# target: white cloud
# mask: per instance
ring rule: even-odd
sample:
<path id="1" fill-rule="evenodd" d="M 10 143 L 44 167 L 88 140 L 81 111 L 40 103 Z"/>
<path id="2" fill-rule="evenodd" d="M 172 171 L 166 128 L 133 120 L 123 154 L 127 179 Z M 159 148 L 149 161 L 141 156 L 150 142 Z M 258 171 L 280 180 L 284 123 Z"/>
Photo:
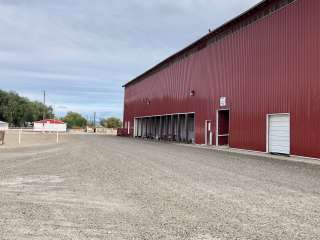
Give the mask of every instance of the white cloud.
<path id="1" fill-rule="evenodd" d="M 208 28 L 212 29 L 222 24 L 258 2 L 260 0 L 179 0 L 175 1 L 167 0 L 132 0 L 128 1 L 108 0 L 54 0 L 0 0 L 0 88 L 15 90 L 35 99 L 44 88 L 57 100 L 55 104 L 65 106 L 67 110 L 73 108 L 85 112 L 98 110 L 107 114 L 115 114 L 121 117 L 123 96 L 121 85 L 133 78 L 175 52 L 207 33 Z"/>

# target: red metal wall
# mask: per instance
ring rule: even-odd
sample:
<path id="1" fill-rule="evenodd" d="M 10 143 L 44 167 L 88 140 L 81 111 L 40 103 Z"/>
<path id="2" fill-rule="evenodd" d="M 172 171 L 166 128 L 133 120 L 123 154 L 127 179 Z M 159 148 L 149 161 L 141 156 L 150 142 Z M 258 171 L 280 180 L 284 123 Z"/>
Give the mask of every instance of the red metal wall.
<path id="1" fill-rule="evenodd" d="M 130 121 L 133 127 L 133 118 L 139 116 L 153 115 L 182 112 L 195 112 L 196 130 L 196 143 L 204 143 L 205 131 L 205 120 L 212 120 L 215 127 L 216 111 L 219 107 L 219 100 L 221 96 L 227 97 L 227 106 L 230 110 L 230 147 L 262 151 L 266 151 L 266 115 L 270 113 L 291 113 L 291 154 L 320 158 L 320 26 L 320 0 L 299 0 L 254 23 L 238 31 L 186 58 L 138 82 L 128 85 L 125 89 L 124 121 Z M 190 96 L 190 90 L 195 90 L 195 96 Z M 150 101 L 147 105 L 146 98 Z"/>

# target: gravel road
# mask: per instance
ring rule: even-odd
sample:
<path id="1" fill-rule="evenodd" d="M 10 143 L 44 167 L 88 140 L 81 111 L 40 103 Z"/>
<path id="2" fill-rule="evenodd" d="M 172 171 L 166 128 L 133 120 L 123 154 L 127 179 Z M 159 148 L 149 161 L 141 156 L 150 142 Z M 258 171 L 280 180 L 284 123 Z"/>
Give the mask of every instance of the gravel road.
<path id="1" fill-rule="evenodd" d="M 320 239 L 320 166 L 286 161 L 267 160 L 223 154 L 204 149 L 114 137 L 77 135 L 68 137 L 68 142 L 63 144 L 0 149 L 0 239 L 163 239 L 189 239 L 193 240 L 228 239 Z"/>

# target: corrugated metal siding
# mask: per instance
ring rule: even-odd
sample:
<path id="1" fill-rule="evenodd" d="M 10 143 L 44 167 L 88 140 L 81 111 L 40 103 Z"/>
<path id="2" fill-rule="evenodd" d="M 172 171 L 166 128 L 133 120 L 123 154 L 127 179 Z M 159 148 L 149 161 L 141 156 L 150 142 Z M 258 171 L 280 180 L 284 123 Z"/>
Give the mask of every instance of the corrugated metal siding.
<path id="1" fill-rule="evenodd" d="M 196 128 L 196 143 L 204 143 L 205 120 L 212 120 L 215 127 L 215 112 L 219 107 L 219 100 L 221 96 L 227 97 L 227 106 L 230 110 L 230 143 L 231 147 L 262 151 L 266 151 L 266 115 L 270 113 L 291 113 L 291 153 L 297 155 L 320 157 L 320 79 L 320 31 L 319 27 L 320 19 L 320 0 L 298 0 L 292 4 L 236 32 L 190 56 L 143 80 L 126 87 L 125 92 L 125 104 L 124 121 L 130 121 L 133 127 L 133 117 L 182 112 L 195 112 Z M 189 96 L 190 90 L 195 90 L 195 97 Z M 145 104 L 145 99 L 150 101 L 149 105 Z"/>

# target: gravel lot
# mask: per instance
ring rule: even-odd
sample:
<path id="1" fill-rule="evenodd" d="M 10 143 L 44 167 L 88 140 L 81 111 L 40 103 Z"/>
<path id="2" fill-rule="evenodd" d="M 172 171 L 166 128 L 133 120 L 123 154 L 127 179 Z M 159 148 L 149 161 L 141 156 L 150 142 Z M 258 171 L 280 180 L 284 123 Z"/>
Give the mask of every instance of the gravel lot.
<path id="1" fill-rule="evenodd" d="M 5 143 L 4 145 L 0 145 L 0 150 L 4 148 L 12 148 L 32 146 L 47 145 L 51 145 L 55 143 L 56 143 L 57 138 L 56 133 L 41 133 L 33 132 L 30 130 L 25 130 L 21 132 L 20 142 L 20 146 L 19 143 L 19 130 L 10 130 L 5 132 Z M 59 142 L 64 143 L 66 142 L 66 137 L 67 139 L 68 134 L 63 133 L 59 133 Z"/>
<path id="2" fill-rule="evenodd" d="M 60 144 L 0 148 L 0 239 L 171 239 L 192 239 L 320 239 L 320 166 L 308 164 L 234 156 L 204 149 L 106 136 L 75 135 L 68 137 L 68 141 Z"/>

